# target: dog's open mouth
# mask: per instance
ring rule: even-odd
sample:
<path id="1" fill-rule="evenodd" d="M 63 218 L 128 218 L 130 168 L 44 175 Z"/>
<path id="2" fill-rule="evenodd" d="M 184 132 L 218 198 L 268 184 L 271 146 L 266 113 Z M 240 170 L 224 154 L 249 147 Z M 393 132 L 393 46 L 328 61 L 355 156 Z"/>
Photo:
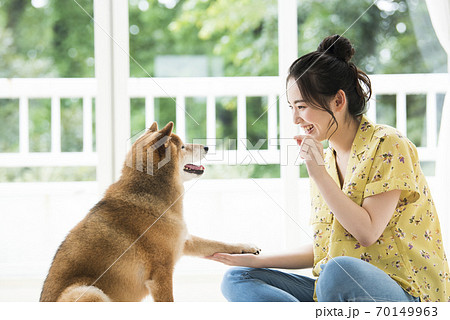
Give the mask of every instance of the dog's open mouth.
<path id="1" fill-rule="evenodd" d="M 198 166 L 193 164 L 186 164 L 183 169 L 186 172 L 200 175 L 203 174 L 205 169 L 203 165 Z"/>

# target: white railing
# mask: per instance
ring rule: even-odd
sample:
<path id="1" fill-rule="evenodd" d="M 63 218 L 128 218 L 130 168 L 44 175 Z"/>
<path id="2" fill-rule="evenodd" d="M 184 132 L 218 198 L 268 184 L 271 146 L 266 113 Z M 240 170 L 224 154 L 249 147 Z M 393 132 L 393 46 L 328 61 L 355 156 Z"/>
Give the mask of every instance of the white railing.
<path id="1" fill-rule="evenodd" d="M 146 116 L 146 128 L 154 121 L 154 103 L 156 98 L 171 97 L 176 101 L 176 117 L 177 133 L 184 141 L 186 134 L 186 115 L 184 111 L 186 103 L 186 98 L 195 97 L 206 97 L 206 140 L 213 153 L 215 152 L 216 140 L 221 138 L 216 136 L 216 105 L 218 97 L 237 97 L 237 151 L 224 150 L 221 157 L 214 160 L 215 164 L 229 163 L 227 159 L 236 159 L 237 154 L 254 153 L 246 149 L 247 131 L 249 124 L 246 118 L 246 98 L 256 96 L 266 97 L 268 102 L 267 115 L 267 137 L 260 137 L 274 142 L 277 138 L 278 121 L 277 116 L 277 98 L 283 90 L 278 77 L 226 77 L 222 78 L 159 78 L 155 79 L 147 78 L 133 78 L 129 80 L 129 98 L 145 98 Z M 269 144 L 268 149 L 259 151 L 266 163 L 279 163 L 276 144 Z M 256 161 L 257 157 L 251 157 L 252 161 Z"/>
<path id="2" fill-rule="evenodd" d="M 55 79 L 42 78 L 38 79 L 0 79 L 0 99 L 19 99 L 19 153 L 0 153 L 0 167 L 43 167 L 50 166 L 54 167 L 61 166 L 97 166 L 97 156 L 92 147 L 93 143 L 92 128 L 93 115 L 92 108 L 92 101 L 95 97 L 97 92 L 96 87 L 97 81 L 92 78 L 66 79 L 67 78 Z M 60 102 L 62 98 L 82 98 L 83 104 L 83 152 L 61 152 L 61 109 Z M 30 99 L 51 99 L 51 152 L 30 152 L 29 143 L 29 103 Z"/>
<path id="3" fill-rule="evenodd" d="M 422 161 L 435 161 L 437 154 L 437 107 L 436 94 L 446 94 L 449 87 L 449 81 L 448 74 L 393 74 L 391 75 L 372 75 L 370 77 L 375 98 L 370 101 L 369 116 L 372 119 L 376 119 L 376 95 L 396 95 L 396 128 L 401 132 L 407 136 L 407 95 L 411 95 L 422 94 L 426 96 L 426 114 L 424 115 L 426 119 L 426 134 L 427 140 L 426 147 L 418 147 L 419 157 Z"/>
<path id="4" fill-rule="evenodd" d="M 93 117 L 92 102 L 96 95 L 96 80 L 92 78 L 68 79 L 0 79 L 0 99 L 19 99 L 19 153 L 0 153 L 0 167 L 83 166 L 96 166 L 98 162 L 97 155 L 92 149 L 92 121 Z M 206 97 L 206 120 L 208 145 L 214 148 L 216 138 L 216 102 L 219 97 L 232 96 L 237 98 L 237 141 L 246 141 L 248 128 L 252 125 L 246 120 L 246 98 L 253 96 L 267 97 L 267 137 L 260 137 L 271 141 L 276 141 L 279 122 L 276 105 L 278 99 L 287 99 L 284 95 L 284 80 L 277 77 L 235 77 L 231 78 L 129 78 L 128 91 L 129 98 L 145 98 L 145 106 L 146 128 L 154 121 L 154 108 L 155 98 L 170 97 L 176 101 L 176 114 L 177 134 L 184 138 L 186 134 L 186 123 L 185 102 L 187 97 Z M 376 95 L 396 95 L 397 128 L 407 136 L 407 110 L 406 97 L 410 94 L 426 94 L 426 122 L 427 146 L 418 148 L 420 158 L 424 161 L 432 161 L 436 159 L 437 128 L 436 109 L 436 94 L 446 92 L 448 88 L 448 74 L 405 74 L 401 75 L 371 75 L 374 94 L 369 111 L 369 118 L 376 119 Z M 61 131 L 60 102 L 61 98 L 83 98 L 83 152 L 61 152 Z M 51 152 L 29 152 L 29 124 L 28 107 L 29 99 L 51 98 Z M 237 150 L 223 150 L 222 160 L 215 159 L 214 163 L 224 163 L 230 159 L 243 158 L 257 164 L 261 157 L 267 163 L 280 163 L 280 153 L 275 143 L 268 143 L 267 150 L 247 151 L 244 143 L 238 143 Z M 246 156 L 258 152 L 258 156 Z"/>

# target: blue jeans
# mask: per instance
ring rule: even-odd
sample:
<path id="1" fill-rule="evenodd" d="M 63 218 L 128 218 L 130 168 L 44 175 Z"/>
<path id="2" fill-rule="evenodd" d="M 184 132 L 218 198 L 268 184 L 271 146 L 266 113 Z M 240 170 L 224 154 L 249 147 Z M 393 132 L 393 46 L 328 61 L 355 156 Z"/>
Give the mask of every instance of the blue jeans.
<path id="1" fill-rule="evenodd" d="M 383 271 L 369 263 L 356 258 L 342 256 L 334 258 L 326 264 L 321 266 L 322 270 L 317 281 L 316 294 L 319 302 L 383 302 L 387 301 L 400 302 L 419 302 L 420 298 L 412 296 L 402 289 L 400 285 Z M 233 267 L 225 273 L 221 288 L 223 294 L 228 301 L 245 302 L 313 302 L 315 279 L 300 275 L 262 268 Z"/>

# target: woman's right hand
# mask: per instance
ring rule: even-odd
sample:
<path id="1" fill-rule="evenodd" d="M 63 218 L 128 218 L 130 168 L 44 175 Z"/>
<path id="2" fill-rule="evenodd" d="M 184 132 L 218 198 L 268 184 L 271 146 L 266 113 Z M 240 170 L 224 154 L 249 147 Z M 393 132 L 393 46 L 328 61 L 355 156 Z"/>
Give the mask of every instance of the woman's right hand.
<path id="1" fill-rule="evenodd" d="M 245 267 L 258 268 L 258 260 L 260 260 L 261 255 L 249 254 L 238 254 L 218 253 L 213 254 L 213 255 L 205 257 L 204 258 L 215 261 L 231 266 L 238 266 Z"/>

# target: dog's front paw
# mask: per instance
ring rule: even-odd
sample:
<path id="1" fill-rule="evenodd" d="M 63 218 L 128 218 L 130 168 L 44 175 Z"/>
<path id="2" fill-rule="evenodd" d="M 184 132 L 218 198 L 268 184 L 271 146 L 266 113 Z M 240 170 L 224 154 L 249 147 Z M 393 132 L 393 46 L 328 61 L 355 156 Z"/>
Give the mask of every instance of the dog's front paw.
<path id="1" fill-rule="evenodd" d="M 241 252 L 242 254 L 249 253 L 257 255 L 261 252 L 261 249 L 253 245 L 247 245 L 243 244 L 242 247 Z"/>

